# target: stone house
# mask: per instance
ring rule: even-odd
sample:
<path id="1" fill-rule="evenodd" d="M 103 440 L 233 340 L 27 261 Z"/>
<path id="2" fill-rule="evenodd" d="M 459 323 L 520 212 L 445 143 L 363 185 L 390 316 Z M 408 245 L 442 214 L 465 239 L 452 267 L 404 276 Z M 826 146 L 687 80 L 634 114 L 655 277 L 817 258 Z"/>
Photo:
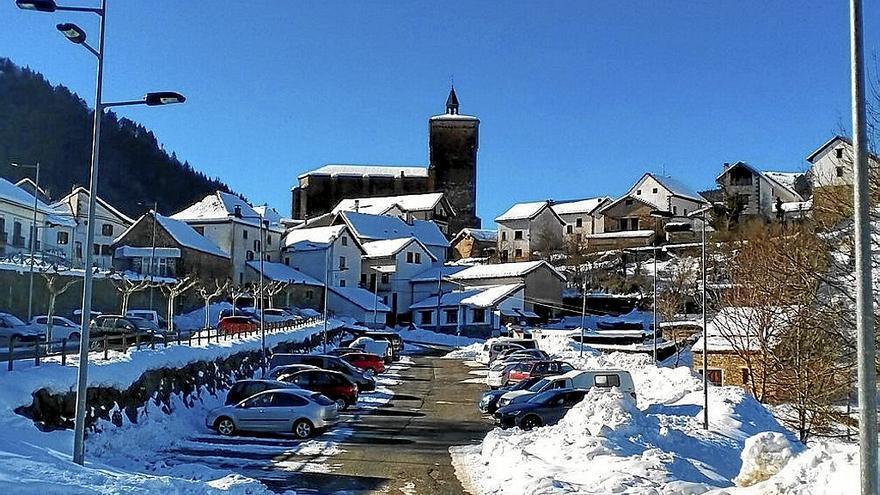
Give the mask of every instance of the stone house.
<path id="1" fill-rule="evenodd" d="M 53 258 L 71 263 L 71 241 L 75 236 L 76 225 L 70 218 L 63 215 L 63 211 L 59 211 L 37 199 L 36 226 L 36 234 L 34 234 L 34 196 L 23 189 L 0 177 L 0 257 L 8 257 L 18 254 L 26 254 L 30 252 L 32 234 L 35 241 L 34 250 L 47 258 Z"/>
<path id="2" fill-rule="evenodd" d="M 490 258 L 495 255 L 497 247 L 498 234 L 497 230 L 479 229 L 464 228 L 450 242 L 450 257 L 455 260 L 479 258 Z"/>
<path id="3" fill-rule="evenodd" d="M 384 215 L 395 216 L 405 221 L 413 219 L 435 222 L 445 235 L 450 236 L 449 227 L 449 220 L 456 215 L 450 203 L 446 198 L 443 192 L 430 193 L 392 196 L 353 198 L 341 200 L 331 212 L 335 214 L 344 211 L 349 211 L 374 215 Z"/>
<path id="4" fill-rule="evenodd" d="M 637 196 L 625 195 L 600 207 L 599 211 L 604 220 L 604 232 L 593 234 L 585 234 L 588 250 L 597 251 L 649 246 L 653 242 L 660 228 L 657 219 L 651 217 L 650 212 L 658 207 Z"/>
<path id="5" fill-rule="evenodd" d="M 502 317 L 524 309 L 524 286 L 520 284 L 467 287 L 443 292 L 439 302 L 436 295 L 417 301 L 410 306 L 414 316 L 414 323 L 420 327 L 446 333 L 459 333 L 470 336 L 487 337 L 492 335 L 493 330 L 498 330 L 501 326 Z"/>
<path id="6" fill-rule="evenodd" d="M 248 261 L 258 260 L 262 251 L 265 261 L 276 262 L 281 261 L 281 239 L 284 233 L 284 227 L 270 217 L 264 217 L 249 204 L 237 196 L 221 191 L 216 191 L 198 202 L 171 216 L 171 218 L 185 222 L 230 255 L 232 263 L 228 276 L 238 285 L 244 284 Z M 265 244 L 261 239 L 262 235 L 265 239 Z"/>
<path id="7" fill-rule="evenodd" d="M 586 235 L 592 235 L 604 232 L 604 216 L 598 212 L 601 208 L 611 202 L 613 198 L 606 196 L 553 203 L 551 207 L 565 223 L 563 235 L 566 244 L 580 246 L 586 241 Z"/>
<path id="8" fill-rule="evenodd" d="M 777 217 L 777 203 L 796 203 L 803 202 L 805 198 L 797 192 L 797 182 L 802 179 L 804 174 L 794 173 L 761 171 L 745 162 L 740 161 L 731 165 L 726 163 L 722 172 L 716 179 L 727 203 L 735 201 L 742 206 L 742 215 L 762 218 L 768 220 Z"/>
<path id="9" fill-rule="evenodd" d="M 180 278 L 189 275 L 193 275 L 206 282 L 229 279 L 231 267 L 231 256 L 210 240 L 200 234 L 186 223 L 151 211 L 140 218 L 130 227 L 113 241 L 112 247 L 114 254 L 114 268 L 121 271 L 131 271 L 142 274 L 149 273 L 144 268 L 150 266 L 151 259 L 156 267 L 155 276 Z M 152 247 L 155 230 L 155 256 Z"/>
<path id="10" fill-rule="evenodd" d="M 562 242 L 562 233 L 565 222 L 551 207 L 551 201 L 541 201 L 516 204 L 495 219 L 498 226 L 498 237 L 497 252 L 502 262 L 518 262 L 531 260 L 534 252 L 540 251 L 546 254 L 561 251 L 563 247 Z"/>
<path id="11" fill-rule="evenodd" d="M 94 243 L 92 247 L 94 265 L 103 268 L 110 268 L 113 264 L 114 253 L 111 249 L 114 239 L 131 226 L 135 221 L 119 211 L 101 198 L 96 197 L 96 222 Z M 84 263 L 84 255 L 83 250 L 86 243 L 89 199 L 89 191 L 82 187 L 76 187 L 67 196 L 52 204 L 52 208 L 60 212 L 60 215 L 68 219 L 76 225 L 72 240 L 68 242 L 72 255 L 72 267 L 82 267 Z"/>

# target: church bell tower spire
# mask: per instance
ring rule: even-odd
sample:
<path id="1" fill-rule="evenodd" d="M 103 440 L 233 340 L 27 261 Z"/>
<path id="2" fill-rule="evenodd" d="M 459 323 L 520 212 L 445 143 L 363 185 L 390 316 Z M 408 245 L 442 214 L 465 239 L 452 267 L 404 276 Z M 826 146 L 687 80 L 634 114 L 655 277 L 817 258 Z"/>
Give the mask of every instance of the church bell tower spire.
<path id="1" fill-rule="evenodd" d="M 459 115 L 459 104 L 455 90 L 453 85 L 451 87 L 446 103 L 446 113 L 450 115 Z"/>

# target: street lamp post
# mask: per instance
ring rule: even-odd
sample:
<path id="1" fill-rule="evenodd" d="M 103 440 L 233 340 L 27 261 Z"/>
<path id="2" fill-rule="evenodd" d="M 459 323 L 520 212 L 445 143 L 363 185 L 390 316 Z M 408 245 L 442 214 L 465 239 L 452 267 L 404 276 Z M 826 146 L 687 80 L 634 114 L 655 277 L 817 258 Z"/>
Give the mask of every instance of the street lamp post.
<path id="1" fill-rule="evenodd" d="M 584 279 L 582 286 L 582 309 L 580 331 L 580 340 L 579 357 L 583 357 L 583 352 L 585 332 L 585 320 L 586 298 L 586 291 L 587 285 Z"/>
<path id="2" fill-rule="evenodd" d="M 99 16 L 99 32 L 97 49 L 86 43 L 86 32 L 74 24 L 66 23 L 59 24 L 55 27 L 71 42 L 82 46 L 97 58 L 95 101 L 95 109 L 93 118 L 92 147 L 90 166 L 90 178 L 84 278 L 80 349 L 76 398 L 73 461 L 81 466 L 84 462 L 84 447 L 89 341 L 93 280 L 93 250 L 95 231 L 95 216 L 98 180 L 101 124 L 104 109 L 119 106 L 142 105 L 155 106 L 185 102 L 185 97 L 177 93 L 169 92 L 149 93 L 141 100 L 106 103 L 102 102 L 106 4 L 106 0 L 102 0 L 100 8 L 57 6 L 54 0 L 16 0 L 16 5 L 22 9 L 44 12 L 68 11 L 93 13 Z"/>
<path id="3" fill-rule="evenodd" d="M 28 315 L 27 321 L 30 322 L 33 317 L 33 295 L 34 273 L 37 227 L 38 200 L 40 176 L 40 162 L 38 161 L 33 165 L 26 165 L 14 162 L 9 165 L 18 168 L 31 168 L 35 169 L 34 200 L 33 205 L 32 224 L 29 245 L 30 256 L 29 269 Z"/>
<path id="4" fill-rule="evenodd" d="M 336 235 L 331 235 L 328 241 L 327 252 L 325 259 L 325 284 L 324 295 L 323 322 L 322 343 L 323 353 L 327 353 L 328 309 L 328 305 L 329 287 L 331 279 L 330 275 L 332 268 L 331 266 L 333 245 L 337 237 Z"/>
<path id="5" fill-rule="evenodd" d="M 652 304 L 653 314 L 653 326 L 652 330 L 653 338 L 653 359 L 656 366 L 658 361 L 657 348 L 657 333 L 658 329 L 657 306 L 657 247 L 656 242 L 654 242 L 653 251 L 653 300 Z"/>

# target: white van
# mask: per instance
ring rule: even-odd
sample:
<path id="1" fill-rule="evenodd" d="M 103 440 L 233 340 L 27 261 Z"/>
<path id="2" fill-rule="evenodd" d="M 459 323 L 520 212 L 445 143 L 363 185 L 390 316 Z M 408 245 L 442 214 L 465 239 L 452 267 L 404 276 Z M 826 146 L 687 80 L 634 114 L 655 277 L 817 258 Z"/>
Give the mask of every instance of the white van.
<path id="1" fill-rule="evenodd" d="M 498 400 L 498 408 L 514 403 L 526 401 L 538 393 L 550 390 L 563 388 L 588 390 L 592 388 L 610 389 L 616 386 L 621 393 L 629 394 L 635 401 L 636 395 L 632 378 L 629 371 L 613 369 L 604 369 L 600 370 L 573 370 L 562 375 L 544 377 L 527 389 L 507 392 Z"/>
<path id="2" fill-rule="evenodd" d="M 517 339 L 505 337 L 500 337 L 496 338 L 491 338 L 485 342 L 481 352 L 476 356 L 475 361 L 480 364 L 487 365 L 495 359 L 498 354 L 505 350 L 513 348 L 516 349 L 537 349 L 537 341 L 530 339 Z"/>

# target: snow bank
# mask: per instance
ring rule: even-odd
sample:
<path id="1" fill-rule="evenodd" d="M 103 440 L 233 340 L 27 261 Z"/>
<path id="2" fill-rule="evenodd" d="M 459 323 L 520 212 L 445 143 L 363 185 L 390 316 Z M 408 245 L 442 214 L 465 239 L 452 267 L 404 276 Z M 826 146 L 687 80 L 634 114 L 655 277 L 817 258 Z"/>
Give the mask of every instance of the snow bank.
<path id="1" fill-rule="evenodd" d="M 467 361 L 472 361 L 476 358 L 477 354 L 481 352 L 484 344 L 481 341 L 467 346 L 459 348 L 448 353 L 443 357 L 450 359 L 459 359 Z"/>
<path id="2" fill-rule="evenodd" d="M 188 313 L 178 315 L 174 317 L 174 325 L 181 330 L 193 330 L 205 328 L 205 308 L 203 306 Z M 232 309 L 232 304 L 228 302 L 219 302 L 210 304 L 208 309 L 209 321 L 210 326 L 215 327 L 218 323 L 220 318 L 220 314 L 223 310 Z"/>
<path id="3" fill-rule="evenodd" d="M 412 329 L 406 328 L 396 330 L 403 340 L 415 343 L 421 343 L 441 345 L 453 347 L 467 346 L 477 343 L 482 344 L 484 341 L 480 339 L 471 338 L 435 332 L 419 328 Z"/>
<path id="4" fill-rule="evenodd" d="M 763 432 L 746 439 L 744 450 L 741 455 L 742 465 L 739 475 L 733 480 L 738 486 L 750 486 L 765 480 L 774 475 L 794 456 L 794 452 L 800 449 L 795 448 L 785 435 L 773 432 Z"/>

